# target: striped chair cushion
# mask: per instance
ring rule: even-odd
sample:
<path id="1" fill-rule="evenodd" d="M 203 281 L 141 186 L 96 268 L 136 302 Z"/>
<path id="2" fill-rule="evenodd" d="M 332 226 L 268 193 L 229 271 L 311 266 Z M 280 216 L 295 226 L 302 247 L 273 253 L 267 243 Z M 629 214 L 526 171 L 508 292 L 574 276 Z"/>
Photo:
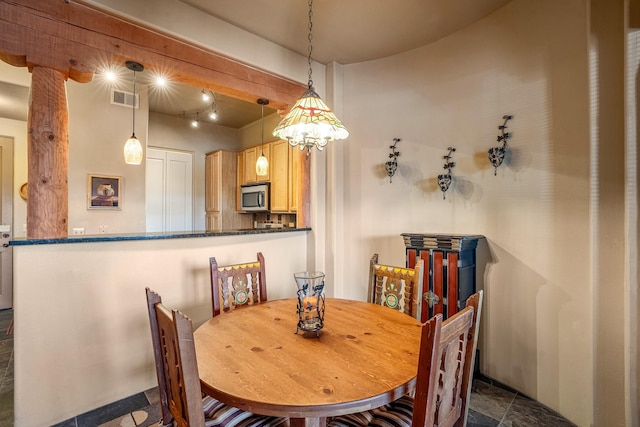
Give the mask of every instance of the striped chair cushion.
<path id="1" fill-rule="evenodd" d="M 356 427 L 367 426 L 390 427 L 411 427 L 413 407 L 413 399 L 409 396 L 403 396 L 403 397 L 382 407 L 367 411 L 335 417 L 327 426 L 330 427 Z"/>
<path id="2" fill-rule="evenodd" d="M 288 419 L 254 414 L 225 404 L 207 395 L 203 400 L 203 409 L 205 417 L 205 427 L 272 427 L 283 426 L 287 424 Z"/>

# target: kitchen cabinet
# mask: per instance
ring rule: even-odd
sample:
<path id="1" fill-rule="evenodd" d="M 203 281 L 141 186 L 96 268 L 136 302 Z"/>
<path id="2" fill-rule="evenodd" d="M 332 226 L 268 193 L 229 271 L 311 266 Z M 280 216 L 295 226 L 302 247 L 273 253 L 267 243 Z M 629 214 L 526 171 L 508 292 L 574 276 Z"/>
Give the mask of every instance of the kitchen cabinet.
<path id="1" fill-rule="evenodd" d="M 442 314 L 444 320 L 456 313 L 465 306 L 466 299 L 476 292 L 476 250 L 480 239 L 485 239 L 480 235 L 454 235 L 402 233 L 406 249 L 406 264 L 408 268 L 414 268 L 418 258 L 424 261 L 423 280 L 422 311 L 420 321 L 425 322 L 436 314 Z"/>
<path id="2" fill-rule="evenodd" d="M 245 185 L 244 168 L 245 167 L 244 160 L 244 152 L 242 151 L 237 153 L 237 170 L 236 177 L 237 175 L 236 182 L 237 182 L 236 189 L 236 211 L 242 211 L 241 198 L 241 185 Z"/>
<path id="3" fill-rule="evenodd" d="M 249 148 L 238 153 L 237 160 L 237 199 L 236 210 L 241 211 L 239 194 L 241 185 L 252 184 L 266 181 L 270 182 L 270 211 L 277 213 L 288 213 L 297 211 L 299 162 L 301 151 L 293 148 L 286 140 L 277 140 L 272 142 L 264 144 L 264 153 L 269 162 L 268 173 L 266 177 L 257 177 L 255 171 L 255 164 L 257 159 L 262 151 L 261 145 Z"/>
<path id="4" fill-rule="evenodd" d="M 262 145 L 260 145 L 243 150 L 243 157 L 244 171 L 242 183 L 241 185 L 261 182 L 270 181 L 271 168 L 270 143 L 264 143 L 264 154 L 270 164 L 266 176 L 257 176 L 255 168 L 256 162 L 258 158 L 262 153 Z"/>
<path id="5" fill-rule="evenodd" d="M 297 212 L 298 190 L 300 158 L 304 153 L 299 149 L 295 147 L 291 147 L 288 143 L 289 147 L 289 176 L 288 180 L 289 206 L 289 212 Z"/>
<path id="6" fill-rule="evenodd" d="M 270 201 L 271 205 L 270 210 L 273 212 L 289 212 L 289 198 L 290 194 L 289 187 L 289 169 L 290 145 L 287 141 L 279 140 L 272 143 L 270 149 L 271 156 L 269 168 L 271 180 L 270 191 Z"/>
<path id="7" fill-rule="evenodd" d="M 206 154 L 205 163 L 205 197 L 206 225 L 207 231 L 214 231 L 247 228 L 251 228 L 251 216 L 238 213 L 236 208 L 237 190 L 237 153 L 221 150 Z"/>

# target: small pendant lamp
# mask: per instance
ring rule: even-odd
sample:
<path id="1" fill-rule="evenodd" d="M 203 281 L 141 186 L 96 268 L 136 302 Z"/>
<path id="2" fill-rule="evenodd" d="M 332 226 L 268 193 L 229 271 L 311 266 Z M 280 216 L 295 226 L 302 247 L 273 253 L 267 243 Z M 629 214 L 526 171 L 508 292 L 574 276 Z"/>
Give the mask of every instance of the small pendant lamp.
<path id="1" fill-rule="evenodd" d="M 308 89 L 295 104 L 273 131 L 273 135 L 281 139 L 287 140 L 293 147 L 298 146 L 302 150 L 307 149 L 307 156 L 314 146 L 319 150 L 323 149 L 329 141 L 344 139 L 348 137 L 349 133 L 335 115 L 322 100 L 313 88 L 312 73 L 312 6 L 313 0 L 309 0 L 308 49 Z"/>
<path id="2" fill-rule="evenodd" d="M 135 165 L 140 165 L 142 161 L 143 153 L 142 145 L 135 135 L 135 111 L 138 105 L 136 93 L 136 72 L 140 72 L 144 70 L 143 65 L 134 61 L 127 61 L 126 66 L 128 69 L 133 71 L 133 104 L 132 109 L 133 113 L 133 126 L 132 135 L 126 142 L 124 146 L 124 157 L 125 163 Z"/>
<path id="3" fill-rule="evenodd" d="M 256 174 L 259 176 L 266 176 L 268 172 L 268 160 L 264 154 L 264 106 L 269 104 L 269 100 L 262 98 L 257 100 L 257 103 L 261 105 L 262 109 L 262 133 L 261 142 L 262 140 L 261 154 L 256 162 Z"/>

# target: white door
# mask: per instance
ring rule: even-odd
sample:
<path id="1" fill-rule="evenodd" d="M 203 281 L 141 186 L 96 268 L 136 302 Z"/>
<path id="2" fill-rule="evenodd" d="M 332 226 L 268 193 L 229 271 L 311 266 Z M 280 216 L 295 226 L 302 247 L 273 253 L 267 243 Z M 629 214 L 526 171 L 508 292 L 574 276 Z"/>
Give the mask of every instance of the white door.
<path id="1" fill-rule="evenodd" d="M 0 136 L 0 189 L 1 193 L 0 202 L 0 309 L 12 308 L 12 293 L 13 289 L 12 278 L 12 249 L 8 243 L 12 239 L 13 207 L 13 138 L 10 137 Z"/>
<path id="2" fill-rule="evenodd" d="M 146 223 L 148 232 L 170 232 L 193 231 L 193 153 L 150 148 L 147 151 L 146 170 Z"/>

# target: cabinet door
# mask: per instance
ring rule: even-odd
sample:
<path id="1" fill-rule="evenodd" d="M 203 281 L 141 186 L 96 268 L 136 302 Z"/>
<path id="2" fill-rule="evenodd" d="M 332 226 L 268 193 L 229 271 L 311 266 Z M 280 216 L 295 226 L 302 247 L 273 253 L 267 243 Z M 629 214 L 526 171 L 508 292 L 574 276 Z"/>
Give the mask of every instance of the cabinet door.
<path id="1" fill-rule="evenodd" d="M 244 173 L 244 152 L 238 152 L 237 155 L 237 177 L 236 182 L 237 180 L 236 191 L 236 211 L 241 212 L 241 186 L 246 184 Z"/>
<path id="2" fill-rule="evenodd" d="M 271 177 L 271 171 L 272 167 L 271 162 L 271 156 L 270 151 L 271 147 L 271 143 L 265 143 L 264 148 L 260 145 L 244 150 L 244 178 L 245 184 L 270 181 Z M 262 153 L 263 152 L 268 161 L 269 165 L 266 176 L 257 176 L 256 171 L 256 162 L 258 158 Z"/>
<path id="3" fill-rule="evenodd" d="M 289 151 L 289 212 L 296 212 L 297 210 L 299 169 L 300 161 L 300 156 L 304 154 L 302 151 L 294 147 L 290 146 Z"/>
<path id="4" fill-rule="evenodd" d="M 219 231 L 222 229 L 221 224 L 221 213 L 219 212 L 208 212 L 206 215 L 206 230 L 209 231 Z"/>
<path id="5" fill-rule="evenodd" d="M 271 143 L 271 153 L 270 170 L 271 182 L 270 193 L 271 211 L 282 212 L 287 212 L 289 208 L 289 150 L 290 144 L 286 141 L 281 140 Z"/>
<path id="6" fill-rule="evenodd" d="M 220 203 L 221 169 L 221 152 L 215 152 L 207 155 L 205 162 L 205 208 L 207 212 L 219 212 L 221 209 Z"/>
<path id="7" fill-rule="evenodd" d="M 248 149 L 244 150 L 244 183 L 246 184 L 257 183 L 257 177 L 255 169 L 255 165 L 257 160 L 256 151 L 255 147 Z"/>

